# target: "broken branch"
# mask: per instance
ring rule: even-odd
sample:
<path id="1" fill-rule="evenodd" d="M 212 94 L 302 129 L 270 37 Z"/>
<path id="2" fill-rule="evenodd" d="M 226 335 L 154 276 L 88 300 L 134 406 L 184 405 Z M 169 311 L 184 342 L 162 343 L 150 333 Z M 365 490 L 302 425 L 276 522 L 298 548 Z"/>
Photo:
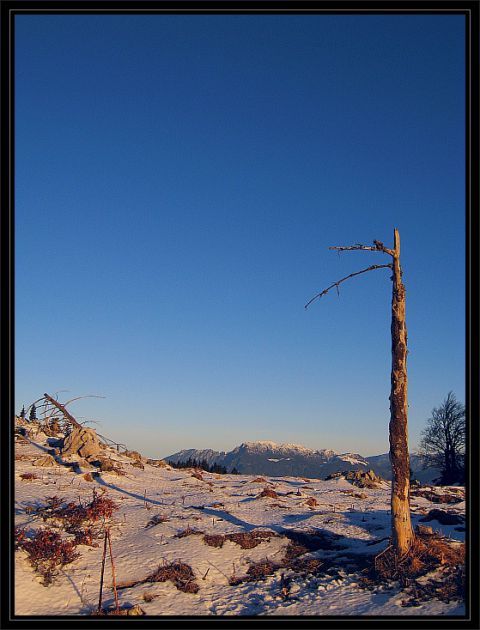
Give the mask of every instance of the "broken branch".
<path id="1" fill-rule="evenodd" d="M 61 411 L 65 418 L 69 420 L 75 427 L 81 428 L 81 426 L 73 416 L 66 410 L 64 406 L 57 401 L 46 393 L 45 392 L 44 398 L 49 401 L 52 405 Z"/>
<path id="2" fill-rule="evenodd" d="M 335 282 L 327 288 L 322 291 L 309 300 L 309 302 L 305 306 L 306 310 L 310 304 L 317 299 L 321 298 L 324 295 L 329 292 L 332 288 L 336 287 L 338 292 L 339 285 L 348 279 L 372 270 L 383 268 L 393 268 L 393 264 L 386 264 L 382 265 L 373 265 L 367 268 L 357 272 L 355 272 Z"/>
<path id="3" fill-rule="evenodd" d="M 386 253 L 393 257 L 395 254 L 394 250 L 385 247 L 381 241 L 373 240 L 374 246 L 368 246 L 358 243 L 352 246 L 333 246 L 329 247 L 330 250 L 345 251 L 353 251 L 357 250 L 368 251 L 373 251 Z"/>

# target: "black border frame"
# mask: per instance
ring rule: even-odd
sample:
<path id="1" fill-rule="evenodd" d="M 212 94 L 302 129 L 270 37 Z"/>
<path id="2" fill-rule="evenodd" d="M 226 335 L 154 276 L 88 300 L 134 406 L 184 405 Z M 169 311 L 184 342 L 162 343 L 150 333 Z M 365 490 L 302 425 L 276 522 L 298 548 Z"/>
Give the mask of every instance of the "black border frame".
<path id="1" fill-rule="evenodd" d="M 2 343 L 0 381 L 2 385 L 2 454 L 1 465 L 4 499 L 1 503 L 3 515 L 1 523 L 3 559 L 0 589 L 2 599 L 1 628 L 50 628 L 77 627 L 87 623 L 90 628 L 118 623 L 128 627 L 207 627 L 220 624 L 241 626 L 335 627 L 352 628 L 363 627 L 380 628 L 386 625 L 392 628 L 480 628 L 478 586 L 479 548 L 478 543 L 479 449 L 478 420 L 479 416 L 478 373 L 479 340 L 478 335 L 479 310 L 478 304 L 480 231 L 478 226 L 479 202 L 479 33 L 480 1 L 474 0 L 165 0 L 0 0 L 1 14 L 2 143 L 1 154 L 2 171 L 1 256 L 1 307 Z M 94 14 L 323 14 L 395 14 L 416 13 L 429 14 L 448 13 L 465 15 L 466 21 L 466 183 L 466 378 L 466 402 L 469 443 L 467 454 L 467 520 L 470 524 L 467 551 L 467 573 L 470 577 L 465 617 L 418 616 L 350 617 L 331 616 L 263 617 L 252 616 L 232 617 L 197 616 L 122 618 L 15 616 L 12 584 L 13 566 L 13 548 L 10 544 L 13 518 L 13 478 L 14 324 L 14 227 L 14 17 L 20 13 L 39 14 L 53 13 Z"/>

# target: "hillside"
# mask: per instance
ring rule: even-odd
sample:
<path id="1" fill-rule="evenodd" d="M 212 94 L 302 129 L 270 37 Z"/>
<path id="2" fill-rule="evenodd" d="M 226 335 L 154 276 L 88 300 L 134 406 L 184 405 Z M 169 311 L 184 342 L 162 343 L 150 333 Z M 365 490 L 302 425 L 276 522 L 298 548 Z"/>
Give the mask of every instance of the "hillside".
<path id="1" fill-rule="evenodd" d="M 331 615 L 352 616 L 375 615 L 462 615 L 465 607 L 458 596 L 447 597 L 431 583 L 447 570 L 439 565 L 418 579 L 417 592 L 392 580 L 369 584 L 364 577 L 374 557 L 388 545 L 390 486 L 387 481 L 360 488 L 341 476 L 327 481 L 312 478 L 209 474 L 187 469 L 176 470 L 160 461 L 143 459 L 139 453 L 123 453 L 102 444 L 102 454 L 89 462 L 75 454 L 65 455 L 67 442 L 61 435 L 47 436 L 35 425 L 17 427 L 15 447 L 15 513 L 17 549 L 15 556 L 15 610 L 18 615 L 93 615 L 98 605 L 100 574 L 106 531 L 109 527 L 120 609 L 151 616 L 280 615 Z M 448 544 L 457 550 L 464 537 L 464 497 L 462 488 L 421 488 L 411 501 L 413 524 L 425 525 L 453 540 Z M 31 554 L 40 553 L 39 534 L 57 537 L 76 557 L 62 566 L 47 567 Z M 102 607 L 114 608 L 110 559 L 107 554 Z M 446 497 L 452 503 L 439 503 Z"/>

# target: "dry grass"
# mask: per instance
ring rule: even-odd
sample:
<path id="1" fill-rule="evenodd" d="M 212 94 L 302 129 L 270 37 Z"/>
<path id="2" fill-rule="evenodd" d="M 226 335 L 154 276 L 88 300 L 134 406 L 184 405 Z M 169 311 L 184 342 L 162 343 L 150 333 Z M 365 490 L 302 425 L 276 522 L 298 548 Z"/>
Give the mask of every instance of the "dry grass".
<path id="1" fill-rule="evenodd" d="M 465 552 L 465 544 L 453 544 L 435 534 L 424 537 L 418 534 L 410 553 L 405 558 L 399 559 L 391 546 L 378 555 L 367 571 L 366 577 L 361 580 L 362 586 L 373 589 L 376 584 L 394 580 L 399 582 L 402 587 L 407 589 L 408 599 L 403 602 L 403 606 L 415 606 L 419 601 L 437 597 L 446 601 L 450 599 L 463 599 L 465 594 L 465 574 L 464 570 Z M 430 579 L 423 585 L 416 579 L 425 575 L 437 569 L 441 579 Z"/>
<path id="2" fill-rule="evenodd" d="M 195 576 L 191 567 L 185 563 L 181 562 L 174 562 L 172 563 L 161 566 L 144 580 L 141 582 L 164 582 L 169 580 L 173 582 L 177 589 L 186 593 L 198 593 L 199 587 L 195 580 Z"/>
<path id="3" fill-rule="evenodd" d="M 313 497 L 309 497 L 305 502 L 305 504 L 312 508 L 315 508 L 317 505 L 318 507 L 318 501 Z"/>
<path id="4" fill-rule="evenodd" d="M 251 480 L 251 483 L 267 483 L 267 480 L 263 477 L 256 477 L 255 479 Z"/>

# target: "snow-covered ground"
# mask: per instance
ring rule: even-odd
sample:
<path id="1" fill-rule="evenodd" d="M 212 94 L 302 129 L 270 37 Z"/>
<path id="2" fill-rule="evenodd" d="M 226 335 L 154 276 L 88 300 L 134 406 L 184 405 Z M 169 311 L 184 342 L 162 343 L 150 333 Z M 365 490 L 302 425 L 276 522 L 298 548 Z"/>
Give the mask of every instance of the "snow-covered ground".
<path id="1" fill-rule="evenodd" d="M 114 500 L 119 507 L 110 520 L 112 548 L 118 585 L 141 581 L 161 566 L 178 560 L 190 565 L 199 588 L 197 593 L 182 592 L 170 581 L 138 584 L 118 590 L 120 605 L 139 605 L 147 615 L 201 616 L 220 615 L 313 615 L 317 616 L 412 615 L 464 615 L 464 604 L 459 601 L 445 602 L 435 598 L 415 606 L 402 606 L 407 597 L 397 584 L 380 586 L 372 591 L 360 586 L 362 558 L 374 556 L 387 546 L 390 527 L 390 485 L 386 482 L 374 489 L 355 487 L 343 478 L 326 481 L 288 477 L 259 479 L 254 476 L 202 473 L 203 479 L 195 478 L 190 470 L 144 464 L 144 470 L 131 464 L 136 460 L 108 448 L 104 453 L 120 464 L 126 475 L 103 471 L 90 482 L 81 473 L 59 464 L 47 468 L 32 465 L 50 448 L 45 434 L 41 433 L 29 440 L 16 442 L 16 478 L 15 511 L 16 525 L 31 533 L 42 528 L 54 528 L 54 523 L 43 520 L 36 508 L 46 503 L 46 498 L 56 496 L 65 502 L 87 503 L 92 500 L 93 489 Z M 30 565 L 26 551 L 21 549 L 15 553 L 15 614 L 20 615 L 83 615 L 92 613 L 97 608 L 103 547 L 103 539 L 98 539 L 99 547 L 77 546 L 80 557 L 62 568 L 52 584 L 46 587 Z M 270 530 L 279 535 L 263 539 L 256 547 L 244 548 L 230 539 L 217 547 L 206 544 L 203 536 L 248 532 L 257 529 Z M 324 567 L 313 573 L 301 569 L 285 567 L 284 555 L 291 541 L 313 543 L 300 559 L 319 559 Z M 440 508 L 460 514 L 464 514 L 465 502 L 445 506 L 416 495 L 411 502 L 414 526 L 431 509 Z M 272 574 L 257 580 L 241 581 L 251 564 L 267 560 L 279 566 Z M 458 541 L 464 540 L 463 527 L 430 522 L 426 524 Z M 113 605 L 112 580 L 108 556 L 105 572 L 104 605 Z M 278 497 L 258 496 L 267 487 L 275 491 Z M 23 473 L 34 473 L 38 478 L 21 479 Z M 162 522 L 148 526 L 155 518 Z M 187 535 L 175 537 L 186 530 Z"/>

